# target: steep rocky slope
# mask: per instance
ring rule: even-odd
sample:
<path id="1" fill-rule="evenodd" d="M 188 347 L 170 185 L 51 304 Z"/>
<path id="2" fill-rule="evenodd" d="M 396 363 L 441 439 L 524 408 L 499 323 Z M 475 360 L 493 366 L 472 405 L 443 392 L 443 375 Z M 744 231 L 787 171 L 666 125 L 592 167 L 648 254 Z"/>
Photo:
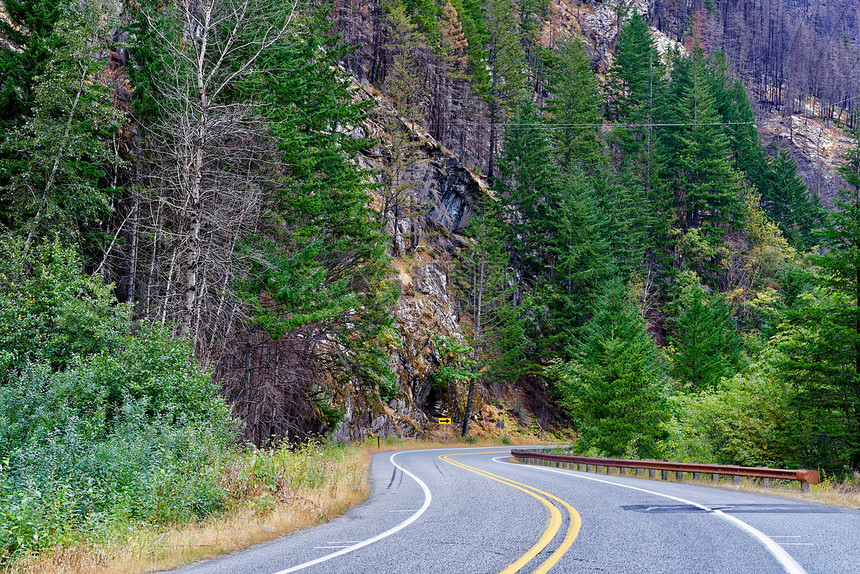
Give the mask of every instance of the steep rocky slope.
<path id="1" fill-rule="evenodd" d="M 463 165 L 458 158 L 417 125 L 397 116 L 389 102 L 367 82 L 356 82 L 355 95 L 358 100 L 374 99 L 374 113 L 354 131 L 356 136 L 374 138 L 379 143 L 360 157 L 359 162 L 373 174 L 378 183 L 383 182 L 385 149 L 392 145 L 392 137 L 384 127 L 394 121 L 399 122 L 420 145 L 413 148 L 414 156 L 403 177 L 411 183 L 414 202 L 422 206 L 420 214 L 399 220 L 397 253 L 404 254 L 393 261 L 401 292 L 394 310 L 397 339 L 390 344 L 390 365 L 397 378 L 399 394 L 387 404 L 365 404 L 356 392 L 346 397 L 343 406 L 345 417 L 337 434 L 342 438 L 360 438 L 370 435 L 420 436 L 424 433 L 433 415 L 461 417 L 463 401 L 461 389 L 454 385 L 441 388 L 434 386 L 433 375 L 443 359 L 434 343 L 434 336 L 463 338 L 450 276 L 450 265 L 458 247 L 465 245 L 462 232 L 474 212 L 473 206 L 479 195 L 486 192 L 486 184 Z M 416 245 L 414 249 L 405 244 L 407 238 Z M 393 222 L 389 221 L 389 233 L 393 232 Z M 383 200 L 377 197 L 377 208 Z"/>

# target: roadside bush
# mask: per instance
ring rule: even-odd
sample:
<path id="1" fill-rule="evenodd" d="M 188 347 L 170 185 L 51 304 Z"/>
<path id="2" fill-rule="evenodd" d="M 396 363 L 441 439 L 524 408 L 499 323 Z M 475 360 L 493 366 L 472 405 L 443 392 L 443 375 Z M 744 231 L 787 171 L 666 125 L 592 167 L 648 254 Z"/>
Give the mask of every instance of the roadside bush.
<path id="1" fill-rule="evenodd" d="M 208 376 L 194 362 L 189 343 L 132 321 L 128 307 L 117 304 L 109 288 L 96 277 L 85 276 L 74 253 L 54 244 L 35 247 L 28 253 L 7 243 L 0 246 L 0 343 L 3 348 L 0 368 L 0 564 L 20 556 L 70 542 L 83 533 L 118 534 L 133 523 L 180 523 L 221 511 L 228 495 L 222 485 L 223 471 L 237 432 L 227 406 Z"/>
<path id="2" fill-rule="evenodd" d="M 763 356 L 761 362 L 753 365 L 744 372 L 720 381 L 715 388 L 696 393 L 682 393 L 669 399 L 672 416 L 667 425 L 668 437 L 664 445 L 665 456 L 675 460 L 753 466 L 782 466 L 792 463 L 794 458 L 788 438 L 791 426 L 791 389 L 775 376 L 772 357 Z"/>
<path id="3" fill-rule="evenodd" d="M 83 274 L 79 255 L 55 242 L 31 246 L 28 250 L 22 241 L 14 239 L 0 240 L 0 384 L 11 371 L 19 371 L 30 362 L 46 363 L 54 369 L 64 369 L 75 356 L 85 356 L 117 348 L 123 335 L 130 330 L 132 308 L 128 305 L 118 304 L 109 285 L 105 285 L 99 277 Z"/>

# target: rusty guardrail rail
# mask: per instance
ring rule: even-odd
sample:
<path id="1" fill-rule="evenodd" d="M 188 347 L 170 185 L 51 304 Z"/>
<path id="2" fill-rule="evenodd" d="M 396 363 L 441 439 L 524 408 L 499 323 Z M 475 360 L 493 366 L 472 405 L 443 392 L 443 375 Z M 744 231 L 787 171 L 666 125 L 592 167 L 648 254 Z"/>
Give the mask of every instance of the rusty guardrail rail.
<path id="1" fill-rule="evenodd" d="M 763 478 L 764 487 L 769 487 L 769 480 L 800 480 L 802 491 L 808 491 L 809 485 L 819 484 L 819 473 L 815 470 L 796 470 L 709 464 L 686 463 L 662 461 L 614 459 L 552 454 L 543 452 L 513 449 L 510 454 L 519 461 L 531 464 L 541 464 L 565 468 L 574 468 L 591 472 L 593 467 L 596 473 L 599 467 L 605 467 L 607 475 L 610 468 L 618 468 L 622 476 L 629 469 L 636 470 L 636 475 L 641 476 L 643 470 L 647 470 L 651 479 L 656 478 L 656 472 L 661 470 L 661 479 L 668 480 L 670 472 L 675 472 L 678 480 L 682 480 L 685 473 L 692 474 L 694 480 L 700 480 L 702 474 L 712 474 L 712 482 L 717 482 L 720 475 L 733 476 L 736 485 L 741 477 Z"/>

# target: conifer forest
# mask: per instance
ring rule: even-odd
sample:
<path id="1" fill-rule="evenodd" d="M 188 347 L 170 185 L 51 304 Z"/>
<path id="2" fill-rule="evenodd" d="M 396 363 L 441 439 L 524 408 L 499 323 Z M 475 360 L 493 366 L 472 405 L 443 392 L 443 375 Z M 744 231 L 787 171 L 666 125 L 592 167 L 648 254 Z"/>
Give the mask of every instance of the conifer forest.
<path id="1" fill-rule="evenodd" d="M 421 437 L 448 415 L 465 437 L 484 404 L 522 396 L 515 409 L 525 424 L 570 429 L 576 451 L 585 455 L 811 469 L 845 477 L 860 469 L 860 13 L 857 2 L 716 0 L 0 0 L 0 566 L 89 532 L 135 523 L 169 524 L 217 514 L 228 504 L 222 476 L 236 450 L 391 435 Z M 811 127 L 834 143 L 808 152 Z"/>

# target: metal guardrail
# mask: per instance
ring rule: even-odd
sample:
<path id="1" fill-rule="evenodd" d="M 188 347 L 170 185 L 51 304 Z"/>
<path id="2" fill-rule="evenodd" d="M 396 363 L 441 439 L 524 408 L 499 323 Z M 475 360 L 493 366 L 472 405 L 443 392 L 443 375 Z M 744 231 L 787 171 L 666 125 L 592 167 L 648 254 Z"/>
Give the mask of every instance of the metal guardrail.
<path id="1" fill-rule="evenodd" d="M 668 480 L 670 472 L 675 472 L 678 480 L 682 479 L 685 473 L 692 474 L 695 481 L 699 480 L 703 474 L 711 474 L 713 482 L 717 482 L 720 476 L 733 476 L 735 484 L 739 482 L 740 477 L 750 477 L 763 479 L 764 486 L 768 488 L 770 480 L 800 480 L 802 490 L 807 492 L 810 484 L 814 485 L 819 483 L 819 473 L 815 470 L 796 470 L 709 464 L 601 458 L 551 454 L 542 452 L 513 449 L 510 454 L 519 461 L 531 464 L 540 464 L 564 468 L 574 468 L 591 472 L 593 467 L 596 473 L 599 467 L 605 468 L 608 475 L 610 468 L 618 468 L 621 475 L 626 473 L 627 469 L 635 470 L 637 476 L 641 476 L 643 470 L 647 470 L 651 479 L 656 478 L 656 472 L 660 471 L 662 480 Z"/>

